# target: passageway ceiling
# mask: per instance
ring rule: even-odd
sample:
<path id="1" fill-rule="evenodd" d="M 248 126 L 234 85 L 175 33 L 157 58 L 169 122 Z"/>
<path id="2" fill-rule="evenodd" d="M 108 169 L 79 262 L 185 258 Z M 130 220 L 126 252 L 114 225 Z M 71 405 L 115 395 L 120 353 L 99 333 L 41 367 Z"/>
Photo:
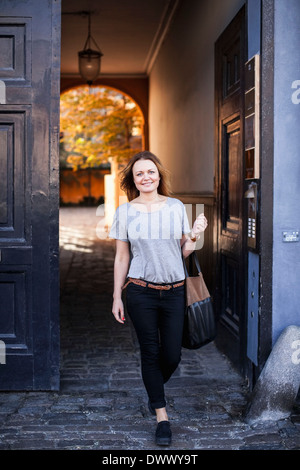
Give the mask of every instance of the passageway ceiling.
<path id="1" fill-rule="evenodd" d="M 67 77 L 78 76 L 78 51 L 83 49 L 88 34 L 88 17 L 77 13 L 85 11 L 91 11 L 91 33 L 103 54 L 101 66 L 101 74 L 108 77 L 123 76 L 147 76 L 155 60 L 157 53 L 163 42 L 175 12 L 181 0 L 62 0 L 62 37 L 61 60 L 61 75 Z"/>

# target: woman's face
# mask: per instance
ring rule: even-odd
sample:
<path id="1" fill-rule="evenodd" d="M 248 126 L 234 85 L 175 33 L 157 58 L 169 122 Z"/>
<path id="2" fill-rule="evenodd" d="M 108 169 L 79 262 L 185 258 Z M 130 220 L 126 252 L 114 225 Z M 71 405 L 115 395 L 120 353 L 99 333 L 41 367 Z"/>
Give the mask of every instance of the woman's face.
<path id="1" fill-rule="evenodd" d="M 153 191 L 157 191 L 159 185 L 160 177 L 157 166 L 155 164 L 152 160 L 141 160 L 136 161 L 132 168 L 133 177 L 135 185 L 137 189 L 140 193 L 149 193 Z"/>

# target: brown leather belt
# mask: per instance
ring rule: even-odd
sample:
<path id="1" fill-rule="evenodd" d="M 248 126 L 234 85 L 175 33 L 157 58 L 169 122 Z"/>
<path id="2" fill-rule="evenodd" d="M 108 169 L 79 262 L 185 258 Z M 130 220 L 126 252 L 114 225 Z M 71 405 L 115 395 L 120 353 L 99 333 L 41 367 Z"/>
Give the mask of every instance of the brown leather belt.
<path id="1" fill-rule="evenodd" d="M 163 285 L 159 284 L 153 284 L 149 282 L 141 280 L 141 279 L 128 278 L 128 280 L 124 286 L 123 287 L 124 290 L 126 288 L 128 284 L 133 283 L 140 286 L 144 287 L 148 287 L 153 289 L 162 290 L 169 290 L 173 288 L 179 287 L 185 284 L 184 280 L 177 283 L 171 284 L 167 284 Z"/>

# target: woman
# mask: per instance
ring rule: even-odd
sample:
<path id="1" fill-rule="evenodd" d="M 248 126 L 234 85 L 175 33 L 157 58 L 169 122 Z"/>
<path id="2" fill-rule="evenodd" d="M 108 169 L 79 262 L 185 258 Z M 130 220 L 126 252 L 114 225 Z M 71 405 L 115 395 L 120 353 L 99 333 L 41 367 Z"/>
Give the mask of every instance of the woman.
<path id="1" fill-rule="evenodd" d="M 114 287 L 112 312 L 118 322 L 125 323 L 122 289 L 126 287 L 126 299 L 127 311 L 135 328 L 141 351 L 142 378 L 149 398 L 148 405 L 150 412 L 157 417 L 156 440 L 157 445 L 170 445 L 172 435 L 167 413 L 164 391 L 164 386 L 179 364 L 181 357 L 181 345 L 185 305 L 184 274 L 182 256 L 187 257 L 195 248 L 196 241 L 207 226 L 207 221 L 203 214 L 197 217 L 191 233 L 184 206 L 179 200 L 170 197 L 168 174 L 158 158 L 148 151 L 135 154 L 121 174 L 121 187 L 127 195 L 129 202 L 119 206 L 115 214 L 109 237 L 116 239 L 116 251 L 114 267 Z"/>

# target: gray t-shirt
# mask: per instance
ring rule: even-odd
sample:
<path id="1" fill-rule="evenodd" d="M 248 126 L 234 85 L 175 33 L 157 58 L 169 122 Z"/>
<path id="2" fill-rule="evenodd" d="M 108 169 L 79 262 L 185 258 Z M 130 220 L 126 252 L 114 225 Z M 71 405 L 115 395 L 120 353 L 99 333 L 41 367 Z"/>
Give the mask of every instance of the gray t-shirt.
<path id="1" fill-rule="evenodd" d="M 126 203 L 119 206 L 115 213 L 113 223 L 108 237 L 121 240 L 130 243 L 130 250 L 131 256 L 128 277 L 143 279 L 147 281 L 158 283 L 168 283 L 183 280 L 185 276 L 182 259 L 180 242 L 182 235 L 190 231 L 189 223 L 184 205 L 180 200 L 173 198 L 167 198 L 165 203 L 157 210 L 152 212 L 145 212 L 137 210 L 132 204 Z"/>

